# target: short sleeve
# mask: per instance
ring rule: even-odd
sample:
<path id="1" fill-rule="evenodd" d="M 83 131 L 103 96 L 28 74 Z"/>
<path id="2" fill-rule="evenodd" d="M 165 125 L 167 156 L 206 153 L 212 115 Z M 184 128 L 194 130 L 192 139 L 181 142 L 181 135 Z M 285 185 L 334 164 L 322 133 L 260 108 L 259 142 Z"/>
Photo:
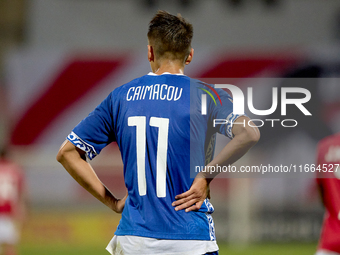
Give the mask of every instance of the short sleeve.
<path id="1" fill-rule="evenodd" d="M 86 152 L 88 158 L 92 159 L 101 152 L 101 150 L 111 142 L 115 141 L 114 128 L 113 115 L 112 110 L 113 112 L 112 104 L 113 106 L 113 93 L 111 93 L 101 104 L 97 106 L 93 112 L 92 112 L 76 126 L 68 136 L 67 139 L 77 147 L 82 150 Z"/>
<path id="2" fill-rule="evenodd" d="M 233 99 L 228 93 L 221 89 L 215 89 L 218 94 L 220 98 L 221 102 L 217 102 L 217 103 L 218 104 L 213 106 L 213 115 L 215 119 L 224 120 L 225 120 L 224 124 L 215 126 L 217 127 L 217 132 L 226 136 L 232 139 L 234 136 L 232 132 L 233 124 L 236 120 L 238 118 L 242 116 L 247 116 L 244 114 L 245 115 L 235 114 L 233 112 Z"/>

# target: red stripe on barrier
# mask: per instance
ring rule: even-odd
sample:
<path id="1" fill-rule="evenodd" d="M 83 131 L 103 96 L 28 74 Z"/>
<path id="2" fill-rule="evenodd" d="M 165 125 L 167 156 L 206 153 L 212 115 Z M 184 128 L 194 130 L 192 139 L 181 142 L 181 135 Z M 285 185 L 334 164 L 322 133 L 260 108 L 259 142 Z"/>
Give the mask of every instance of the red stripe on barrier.
<path id="1" fill-rule="evenodd" d="M 11 136 L 11 143 L 14 145 L 29 145 L 35 142 L 40 135 L 51 123 L 56 118 L 75 102 L 100 84 L 100 82 L 110 74 L 116 71 L 124 63 L 123 59 L 116 59 L 112 60 L 75 60 L 68 64 L 61 72 L 56 79 L 53 80 L 50 85 L 47 85 L 48 90 L 29 107 L 14 127 Z"/>

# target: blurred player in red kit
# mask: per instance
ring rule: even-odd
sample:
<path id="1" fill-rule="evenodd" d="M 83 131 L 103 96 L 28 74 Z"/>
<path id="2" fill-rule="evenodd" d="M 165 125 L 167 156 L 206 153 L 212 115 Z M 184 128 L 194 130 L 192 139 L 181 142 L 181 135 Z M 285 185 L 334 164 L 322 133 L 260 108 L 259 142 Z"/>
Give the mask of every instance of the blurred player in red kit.
<path id="1" fill-rule="evenodd" d="M 19 233 L 24 217 L 24 211 L 23 186 L 24 179 L 22 170 L 19 166 L 8 159 L 6 149 L 1 149 L 0 152 L 0 255 L 17 255 L 17 246 L 19 239 Z"/>
<path id="2" fill-rule="evenodd" d="M 319 167 L 317 182 L 326 211 L 318 247 L 316 255 L 335 255 L 340 254 L 340 166 L 339 168 L 340 160 L 340 133 L 327 137 L 319 142 L 317 156 L 317 167 Z"/>

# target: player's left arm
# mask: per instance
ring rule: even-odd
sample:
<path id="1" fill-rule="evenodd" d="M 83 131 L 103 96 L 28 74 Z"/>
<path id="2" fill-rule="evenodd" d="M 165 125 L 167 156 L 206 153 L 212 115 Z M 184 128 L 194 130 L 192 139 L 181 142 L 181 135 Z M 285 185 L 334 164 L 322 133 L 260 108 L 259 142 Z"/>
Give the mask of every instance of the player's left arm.
<path id="1" fill-rule="evenodd" d="M 107 188 L 100 180 L 96 174 L 92 167 L 86 160 L 85 152 L 81 150 L 67 140 L 62 144 L 62 145 L 58 152 L 57 159 L 74 179 L 83 187 L 96 198 L 117 213 L 121 213 L 123 210 L 127 196 L 127 195 L 122 199 L 117 199 Z"/>
<path id="2" fill-rule="evenodd" d="M 260 133 L 258 129 L 247 116 L 242 116 L 237 118 L 233 126 L 232 130 L 234 137 L 222 150 L 207 166 L 225 166 L 233 164 L 235 162 L 248 152 L 248 150 L 256 144 L 260 138 Z M 196 177 L 191 187 L 188 191 L 178 195 L 174 198 L 177 200 L 172 203 L 176 210 L 180 210 L 185 209 L 187 212 L 200 209 L 204 201 L 208 197 L 209 186 L 210 182 L 215 178 L 218 173 L 200 172 Z"/>

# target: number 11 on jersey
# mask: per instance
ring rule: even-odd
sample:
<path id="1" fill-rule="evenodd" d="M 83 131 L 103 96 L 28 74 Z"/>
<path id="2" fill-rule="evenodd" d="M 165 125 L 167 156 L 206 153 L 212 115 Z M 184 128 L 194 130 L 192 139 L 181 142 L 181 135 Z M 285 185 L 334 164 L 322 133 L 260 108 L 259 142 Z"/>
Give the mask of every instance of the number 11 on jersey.
<path id="1" fill-rule="evenodd" d="M 157 149 L 156 168 L 156 189 L 157 197 L 166 197 L 166 180 L 167 158 L 168 141 L 169 119 L 167 118 L 151 117 L 150 120 L 149 125 L 153 127 L 158 127 L 159 130 L 158 135 Z M 146 195 L 146 191 L 147 187 L 146 182 L 145 163 L 146 149 L 146 116 L 134 116 L 128 118 L 128 126 L 136 126 L 136 137 L 137 171 L 138 188 L 140 196 Z"/>

